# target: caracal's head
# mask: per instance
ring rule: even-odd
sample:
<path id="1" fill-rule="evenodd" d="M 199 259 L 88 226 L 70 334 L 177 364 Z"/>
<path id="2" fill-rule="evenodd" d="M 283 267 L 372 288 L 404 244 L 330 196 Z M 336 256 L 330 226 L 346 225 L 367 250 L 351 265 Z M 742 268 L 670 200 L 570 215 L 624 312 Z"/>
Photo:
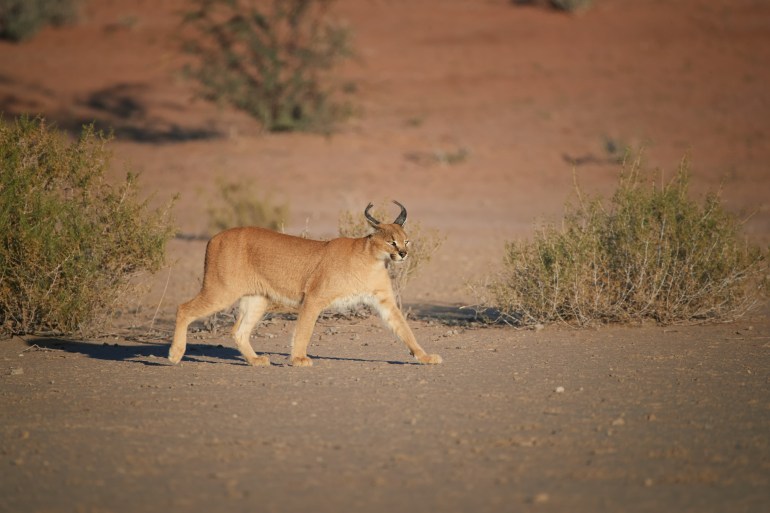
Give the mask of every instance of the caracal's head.
<path id="1" fill-rule="evenodd" d="M 407 215 L 405 207 L 396 201 L 393 202 L 401 208 L 401 212 L 392 224 L 384 224 L 370 215 L 369 210 L 374 206 L 370 202 L 363 213 L 369 223 L 375 230 L 369 237 L 379 258 L 386 262 L 399 262 L 407 258 L 408 254 L 409 239 L 403 228 Z"/>

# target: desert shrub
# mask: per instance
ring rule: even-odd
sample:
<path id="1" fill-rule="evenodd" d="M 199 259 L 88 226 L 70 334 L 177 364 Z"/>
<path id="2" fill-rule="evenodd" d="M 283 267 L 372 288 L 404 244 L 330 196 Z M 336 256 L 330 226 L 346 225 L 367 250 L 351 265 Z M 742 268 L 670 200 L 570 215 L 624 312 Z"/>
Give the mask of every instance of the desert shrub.
<path id="1" fill-rule="evenodd" d="M 593 0 L 550 0 L 550 3 L 554 8 L 565 11 L 572 12 L 583 10 L 589 8 L 591 5 Z"/>
<path id="2" fill-rule="evenodd" d="M 535 5 L 570 12 L 576 12 L 588 9 L 594 1 L 592 0 L 512 0 L 515 5 Z"/>
<path id="3" fill-rule="evenodd" d="M 409 152 L 404 155 L 405 159 L 416 164 L 423 166 L 431 166 L 436 165 L 449 166 L 458 165 L 466 162 L 469 158 L 470 152 L 466 147 L 460 147 L 454 150 L 443 150 L 439 149 L 431 151 L 417 151 Z"/>
<path id="4" fill-rule="evenodd" d="M 21 41 L 33 37 L 44 25 L 60 25 L 72 21 L 76 17 L 79 0 L 0 0 L 0 38 L 15 41 Z"/>
<path id="5" fill-rule="evenodd" d="M 252 0 L 190 0 L 192 7 L 184 18 L 189 31 L 183 47 L 193 57 L 193 63 L 186 65 L 185 72 L 200 84 L 202 97 L 210 100 L 228 103 L 256 118 L 270 131 L 320 130 L 328 131 L 335 122 L 345 116 L 348 108 L 333 100 L 334 91 L 329 82 L 328 71 L 341 61 L 351 56 L 350 31 L 329 19 L 329 9 L 334 0 L 275 0 L 259 3 Z"/>
<path id="6" fill-rule="evenodd" d="M 418 270 L 424 267 L 443 243 L 445 239 L 437 229 L 425 228 L 418 222 L 408 221 L 408 226 L 404 226 L 410 241 L 408 258 L 400 263 L 389 266 L 389 272 L 398 306 L 402 307 L 402 295 L 409 281 L 417 274 Z M 345 211 L 340 214 L 338 228 L 340 237 L 363 237 L 374 231 L 364 217 L 362 212 L 355 212 Z M 375 218 L 384 222 L 390 222 L 384 209 L 376 208 L 371 213 Z"/>
<path id="7" fill-rule="evenodd" d="M 11 123 L 0 123 L 0 335 L 42 332 L 68 333 L 89 329 L 109 311 L 129 288 L 130 278 L 143 271 L 156 271 L 163 262 L 166 242 L 174 233 L 169 220 L 170 207 L 154 211 L 137 198 L 137 177 L 131 174 L 118 187 L 105 183 L 104 172 L 109 166 L 108 138 L 90 126 L 85 127 L 78 141 L 71 142 L 40 119 L 22 117 Z"/>
<path id="8" fill-rule="evenodd" d="M 225 229 L 240 226 L 255 226 L 277 230 L 282 229 L 288 218 L 289 209 L 288 204 L 275 202 L 269 193 L 260 194 L 250 182 L 240 183 L 220 181 L 218 185 L 219 195 L 217 202 L 209 208 L 209 226 L 211 235 Z"/>
<path id="9" fill-rule="evenodd" d="M 577 188 L 579 201 L 576 206 L 568 205 L 561 226 L 545 225 L 540 228 L 532 241 L 507 243 L 502 275 L 491 281 L 489 306 L 500 311 L 504 319 L 522 324 L 562 321 L 579 326 L 599 322 L 625 322 L 649 319 L 665 324 L 688 322 L 730 320 L 743 314 L 761 299 L 767 284 L 767 251 L 749 245 L 740 235 L 741 223 L 723 207 L 718 194 L 710 194 L 700 203 L 688 197 L 689 163 L 684 159 L 672 180 L 659 186 L 648 186 L 653 176 L 642 171 L 638 160 L 623 167 L 617 190 L 608 205 L 597 199 L 585 199 Z"/>

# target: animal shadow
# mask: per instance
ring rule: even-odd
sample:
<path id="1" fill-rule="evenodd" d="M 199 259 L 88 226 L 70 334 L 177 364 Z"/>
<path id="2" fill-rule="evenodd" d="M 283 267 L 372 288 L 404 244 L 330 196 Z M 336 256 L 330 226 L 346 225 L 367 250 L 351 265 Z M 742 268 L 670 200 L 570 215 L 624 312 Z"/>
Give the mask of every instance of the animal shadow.
<path id="1" fill-rule="evenodd" d="M 62 351 L 100 360 L 113 361 L 123 361 L 151 366 L 171 366 L 172 364 L 166 360 L 169 343 L 153 343 L 143 342 L 139 344 L 130 341 L 106 342 L 75 340 L 60 338 L 36 338 L 25 341 L 28 346 L 39 350 Z M 215 360 L 233 360 L 227 363 L 241 365 L 247 365 L 235 348 L 226 347 L 222 345 L 202 344 L 189 344 L 187 349 L 186 360 L 201 363 L 222 363 Z"/>
<path id="2" fill-rule="evenodd" d="M 167 359 L 169 343 L 144 342 L 139 344 L 129 341 L 111 342 L 85 341 L 51 337 L 30 339 L 25 341 L 29 348 L 46 351 L 61 351 L 107 361 L 122 361 L 150 366 L 173 366 Z M 248 366 L 237 349 L 219 344 L 188 344 L 186 353 L 182 361 L 211 364 L 227 363 L 231 365 Z M 365 363 L 385 363 L 391 365 L 420 365 L 415 362 L 395 360 L 372 359 L 310 354 L 311 359 L 322 361 L 356 362 Z M 289 354 L 280 352 L 257 352 L 271 358 L 273 366 L 287 366 Z M 287 363 L 275 361 L 279 359 L 283 360 Z"/>

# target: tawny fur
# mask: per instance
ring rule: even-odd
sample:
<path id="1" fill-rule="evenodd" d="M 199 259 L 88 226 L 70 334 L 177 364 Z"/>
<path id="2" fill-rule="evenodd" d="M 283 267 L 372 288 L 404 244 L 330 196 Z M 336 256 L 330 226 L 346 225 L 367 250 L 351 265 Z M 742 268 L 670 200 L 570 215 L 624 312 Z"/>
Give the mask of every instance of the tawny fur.
<path id="1" fill-rule="evenodd" d="M 388 263 L 403 260 L 407 255 L 408 239 L 402 227 L 406 212 L 393 224 L 382 224 L 368 215 L 369 206 L 365 214 L 375 232 L 363 238 L 339 238 L 328 241 L 315 241 L 254 227 L 233 228 L 222 232 L 212 238 L 207 245 L 202 289 L 193 299 L 179 306 L 174 337 L 168 357 L 172 363 L 178 363 L 185 353 L 188 325 L 195 320 L 224 309 L 240 300 L 238 317 L 232 332 L 239 351 L 250 365 L 270 365 L 269 359 L 254 352 L 249 341 L 252 330 L 261 319 L 270 303 L 279 303 L 299 308 L 299 312 L 291 348 L 290 363 L 294 366 L 311 366 L 313 361 L 307 356 L 307 347 L 317 319 L 322 311 L 331 307 L 364 303 L 373 307 L 400 340 L 405 343 L 418 362 L 426 364 L 442 363 L 441 356 L 427 354 L 417 342 L 395 300 L 387 268 Z"/>

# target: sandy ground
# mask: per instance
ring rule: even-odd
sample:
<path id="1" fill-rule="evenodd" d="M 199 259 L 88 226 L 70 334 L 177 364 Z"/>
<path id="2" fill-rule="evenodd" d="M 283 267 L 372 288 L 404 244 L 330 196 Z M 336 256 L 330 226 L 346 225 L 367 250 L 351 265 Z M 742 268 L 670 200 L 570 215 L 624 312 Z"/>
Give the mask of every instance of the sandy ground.
<path id="1" fill-rule="evenodd" d="M 414 321 L 415 333 L 427 347 L 442 354 L 446 363 L 433 367 L 414 365 L 403 347 L 375 322 L 325 319 L 318 325 L 319 341 L 312 347 L 313 369 L 298 369 L 285 366 L 291 321 L 270 322 L 252 344 L 272 358 L 271 368 L 249 368 L 224 336 L 194 340 L 186 359 L 178 368 L 167 365 L 165 343 L 117 339 L 105 341 L 13 340 L 0 345 L 0 361 L 10 374 L 2 377 L 0 449 L 3 467 L 1 511 L 530 511 L 762 511 L 770 501 L 768 369 L 770 365 L 770 332 L 765 316 L 734 325 L 690 328 L 612 328 L 588 332 L 548 329 L 539 332 L 454 327 Z"/>
<path id="2" fill-rule="evenodd" d="M 669 177 L 685 154 L 691 157 L 694 195 L 718 188 L 731 211 L 753 213 L 744 227 L 753 241 L 769 242 L 770 139 L 770 4 L 755 0 L 597 0 L 592 10 L 575 17 L 500 0 L 338 1 L 335 12 L 354 30 L 358 59 L 340 71 L 340 82 L 354 81 L 358 115 L 332 136 L 261 133 L 259 125 L 241 114 L 193 100 L 193 87 L 179 76 L 181 58 L 172 38 L 183 1 L 87 1 L 79 24 L 45 31 L 23 45 L 0 43 L 0 109 L 7 116 L 38 111 L 69 131 L 90 120 L 115 130 L 113 176 L 134 168 L 155 205 L 179 192 L 175 218 L 183 235 L 204 234 L 218 179 L 250 183 L 290 205 L 289 232 L 333 237 L 342 210 L 361 211 L 368 201 L 401 200 L 409 210 L 410 221 L 441 231 L 447 242 L 405 292 L 416 336 L 429 352 L 441 353 L 445 363 L 434 368 L 413 365 L 405 349 L 374 319 L 325 318 L 317 326 L 309 353 L 317 359 L 312 370 L 285 367 L 293 320 L 278 316 L 259 328 L 252 345 L 272 358 L 271 368 L 247 368 L 226 336 L 227 317 L 216 332 L 196 331 L 186 359 L 176 368 L 164 361 L 177 303 L 189 299 L 199 288 L 205 242 L 183 237 L 168 244 L 169 267 L 150 280 L 147 291 L 132 298 L 121 317 L 94 340 L 18 338 L 0 342 L 0 511 L 8 511 L 648 511 L 761 511 L 770 508 L 770 324 L 767 306 L 734 324 L 692 327 L 611 327 L 583 332 L 553 326 L 537 332 L 475 326 L 458 307 L 477 301 L 466 284 L 484 278 L 500 263 L 504 241 L 529 235 L 538 219 L 557 219 L 576 179 L 588 193 L 612 191 L 619 171 L 610 147 L 645 147 L 645 161 Z M 467 156 L 452 164 L 443 157 L 462 152 Z"/>

